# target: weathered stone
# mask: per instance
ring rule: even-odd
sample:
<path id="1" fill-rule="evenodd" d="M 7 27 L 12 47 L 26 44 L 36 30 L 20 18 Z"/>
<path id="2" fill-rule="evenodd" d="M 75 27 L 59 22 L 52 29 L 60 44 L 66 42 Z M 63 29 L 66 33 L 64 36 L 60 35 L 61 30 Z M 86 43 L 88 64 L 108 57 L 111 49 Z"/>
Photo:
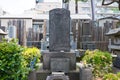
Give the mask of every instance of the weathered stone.
<path id="1" fill-rule="evenodd" d="M 50 69 L 51 67 L 50 71 L 51 69 L 51 72 L 63 72 L 68 73 L 69 72 L 69 68 L 70 64 L 69 65 L 70 61 L 69 58 L 51 58 Z"/>
<path id="2" fill-rule="evenodd" d="M 76 54 L 71 52 L 45 52 L 43 55 L 43 69 L 47 70 L 51 70 L 50 69 L 51 58 L 64 58 L 62 59 L 67 58 L 69 59 L 69 65 L 70 63 L 69 68 L 71 70 L 75 70 L 76 68 Z"/>
<path id="3" fill-rule="evenodd" d="M 80 80 L 93 80 L 92 77 L 92 70 L 89 66 L 88 68 L 80 68 Z"/>
<path id="4" fill-rule="evenodd" d="M 29 78 L 33 77 L 35 78 L 31 80 L 47 80 L 45 79 L 50 80 L 79 80 L 79 72 L 80 71 L 76 70 L 76 56 L 75 51 L 70 50 L 70 12 L 68 10 L 64 9 L 54 9 L 50 11 L 49 26 L 49 50 L 44 50 L 43 53 L 43 68 L 42 68 L 38 71 L 35 72 L 33 76 L 33 74 L 29 75 L 32 76 Z M 51 71 L 53 73 L 53 71 L 57 71 L 57 74 L 60 70 L 61 73 L 61 71 L 65 73 L 64 75 L 59 74 L 51 75 Z M 49 74 L 50 76 L 48 76 Z M 47 31 L 48 33 L 48 30 Z"/>
<path id="5" fill-rule="evenodd" d="M 57 52 L 55 51 L 60 52 L 60 51 L 69 52 L 70 50 L 70 11 L 66 9 L 62 9 L 56 8 L 58 9 L 54 9 L 49 12 L 49 49 L 51 53 L 51 51 L 54 52 L 52 51 Z"/>
<path id="6" fill-rule="evenodd" d="M 120 69 L 120 56 L 116 57 L 113 61 L 113 66 Z"/>
<path id="7" fill-rule="evenodd" d="M 47 76 L 52 74 L 51 73 L 49 70 L 44 70 L 42 69 L 41 71 L 41 69 L 37 71 L 31 71 L 29 76 L 28 80 L 46 80 Z M 79 73 L 80 75 L 79 70 L 73 70 L 67 73 L 68 75 L 70 80 L 79 80 Z"/>
<path id="8" fill-rule="evenodd" d="M 59 74 L 60 75 L 56 74 L 51 74 L 53 75 L 47 76 L 47 79 L 45 80 L 69 80 L 69 77 L 65 75 L 61 74 L 63 75 Z"/>

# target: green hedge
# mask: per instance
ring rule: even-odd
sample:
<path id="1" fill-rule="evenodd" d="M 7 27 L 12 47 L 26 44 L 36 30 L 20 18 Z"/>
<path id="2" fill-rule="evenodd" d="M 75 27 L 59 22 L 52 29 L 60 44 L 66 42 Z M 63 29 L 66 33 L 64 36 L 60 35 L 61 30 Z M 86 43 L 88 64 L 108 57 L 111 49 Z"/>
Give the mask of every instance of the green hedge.
<path id="1" fill-rule="evenodd" d="M 116 73 L 118 74 L 111 73 L 105 74 L 103 78 L 103 80 L 120 80 L 120 72 Z"/>
<path id="2" fill-rule="evenodd" d="M 30 68 L 30 70 L 37 69 L 38 65 L 37 67 L 37 63 L 41 62 L 40 61 L 41 53 L 40 55 L 40 50 L 38 48 L 34 47 L 30 48 L 25 48 L 25 49 L 22 53 L 22 55 L 25 61 L 26 65 L 26 66 Z"/>
<path id="3" fill-rule="evenodd" d="M 31 63 L 29 62 L 33 61 L 34 57 L 33 59 L 34 56 L 36 58 L 35 62 L 33 66 L 35 66 L 39 60 L 40 58 L 40 53 L 39 49 L 35 48 L 25 48 L 17 44 L 17 40 L 14 40 L 13 38 L 13 40 L 9 42 L 5 41 L 0 42 L 0 80 L 27 80 L 30 69 L 31 71 L 30 66 Z M 24 54 L 29 54 L 29 56 L 28 56 Z M 26 58 L 27 56 L 27 60 Z"/>
<path id="4" fill-rule="evenodd" d="M 24 64 L 21 63 L 23 59 L 21 54 L 24 48 L 17 44 L 16 41 L 17 40 L 13 40 L 9 42 L 5 41 L 1 42 L 0 45 L 0 80 L 19 80 L 19 77 L 21 77 L 21 79 L 24 78 L 24 73 L 23 72 L 24 68 Z"/>
<path id="5" fill-rule="evenodd" d="M 85 64 L 91 64 L 93 68 L 93 73 L 95 77 L 101 77 L 108 73 L 112 71 L 111 67 L 112 63 L 112 58 L 111 54 L 107 52 L 103 52 L 99 50 L 95 50 L 93 51 L 87 50 L 85 53 L 85 55 L 82 60 Z"/>

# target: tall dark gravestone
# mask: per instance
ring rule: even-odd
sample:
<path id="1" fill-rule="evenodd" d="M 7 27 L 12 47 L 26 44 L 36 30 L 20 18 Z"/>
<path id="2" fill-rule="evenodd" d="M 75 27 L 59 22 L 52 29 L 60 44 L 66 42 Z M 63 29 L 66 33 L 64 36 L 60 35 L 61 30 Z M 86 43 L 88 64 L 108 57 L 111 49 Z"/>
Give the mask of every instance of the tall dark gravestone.
<path id="1" fill-rule="evenodd" d="M 51 10 L 49 14 L 49 50 L 53 52 L 57 52 L 55 51 L 60 52 L 60 51 L 69 52 L 70 50 L 70 11 L 65 9 L 53 9 L 55 10 Z"/>
<path id="2" fill-rule="evenodd" d="M 71 21 L 70 15 L 70 11 L 66 9 L 56 8 L 58 9 L 54 9 L 49 12 L 49 50 L 48 52 L 44 52 L 43 55 L 43 69 L 48 70 L 50 70 L 52 72 L 59 72 L 59 71 L 67 73 L 71 70 L 75 70 L 76 68 L 76 57 L 75 53 L 70 51 L 70 19 Z"/>

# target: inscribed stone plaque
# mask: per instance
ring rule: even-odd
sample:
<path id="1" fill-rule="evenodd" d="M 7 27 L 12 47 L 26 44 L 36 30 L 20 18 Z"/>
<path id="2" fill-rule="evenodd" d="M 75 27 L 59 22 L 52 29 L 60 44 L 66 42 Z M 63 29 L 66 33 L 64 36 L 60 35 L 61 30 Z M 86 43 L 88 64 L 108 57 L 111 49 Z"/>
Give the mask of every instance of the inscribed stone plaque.
<path id="1" fill-rule="evenodd" d="M 60 51 L 69 52 L 70 50 L 70 11 L 66 9 L 62 9 L 59 8 L 55 9 L 54 9 L 49 12 L 49 50 L 53 52 L 57 52 L 55 51 L 60 52 Z"/>
<path id="2" fill-rule="evenodd" d="M 43 54 L 43 69 L 46 70 L 50 70 L 50 69 L 51 58 L 64 58 L 62 59 L 67 58 L 69 59 L 69 65 L 70 63 L 69 69 L 71 70 L 75 70 L 76 68 L 76 54 L 71 52 L 63 52 L 65 53 L 59 52 L 48 52 L 47 54 L 47 52 Z"/>
<path id="3" fill-rule="evenodd" d="M 69 68 L 70 64 L 69 58 L 51 58 L 51 63 L 50 64 L 51 68 L 51 72 L 63 72 L 68 73 L 69 72 Z"/>

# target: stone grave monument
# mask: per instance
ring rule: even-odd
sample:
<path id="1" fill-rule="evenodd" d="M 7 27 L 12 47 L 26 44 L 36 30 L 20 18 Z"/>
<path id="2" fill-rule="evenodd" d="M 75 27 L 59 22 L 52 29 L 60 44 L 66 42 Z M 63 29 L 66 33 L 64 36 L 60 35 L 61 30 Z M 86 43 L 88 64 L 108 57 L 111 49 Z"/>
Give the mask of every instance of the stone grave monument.
<path id="1" fill-rule="evenodd" d="M 58 8 L 51 10 L 49 13 L 49 49 L 42 52 L 43 58 L 43 69 L 36 72 L 36 74 L 34 74 L 35 78 L 35 80 L 79 80 L 79 72 L 76 71 L 76 56 L 75 51 L 73 51 L 71 50 L 70 41 L 70 22 L 71 20 L 70 15 L 70 11 L 66 9 L 62 8 Z"/>
<path id="2" fill-rule="evenodd" d="M 70 11 L 65 9 L 54 9 L 49 12 L 49 50 L 48 52 L 44 52 L 43 55 L 43 69 L 46 70 L 50 70 L 52 72 L 62 72 L 67 73 L 71 70 L 75 70 L 76 68 L 76 57 L 75 53 L 70 51 L 70 18 L 71 20 L 70 15 Z"/>

